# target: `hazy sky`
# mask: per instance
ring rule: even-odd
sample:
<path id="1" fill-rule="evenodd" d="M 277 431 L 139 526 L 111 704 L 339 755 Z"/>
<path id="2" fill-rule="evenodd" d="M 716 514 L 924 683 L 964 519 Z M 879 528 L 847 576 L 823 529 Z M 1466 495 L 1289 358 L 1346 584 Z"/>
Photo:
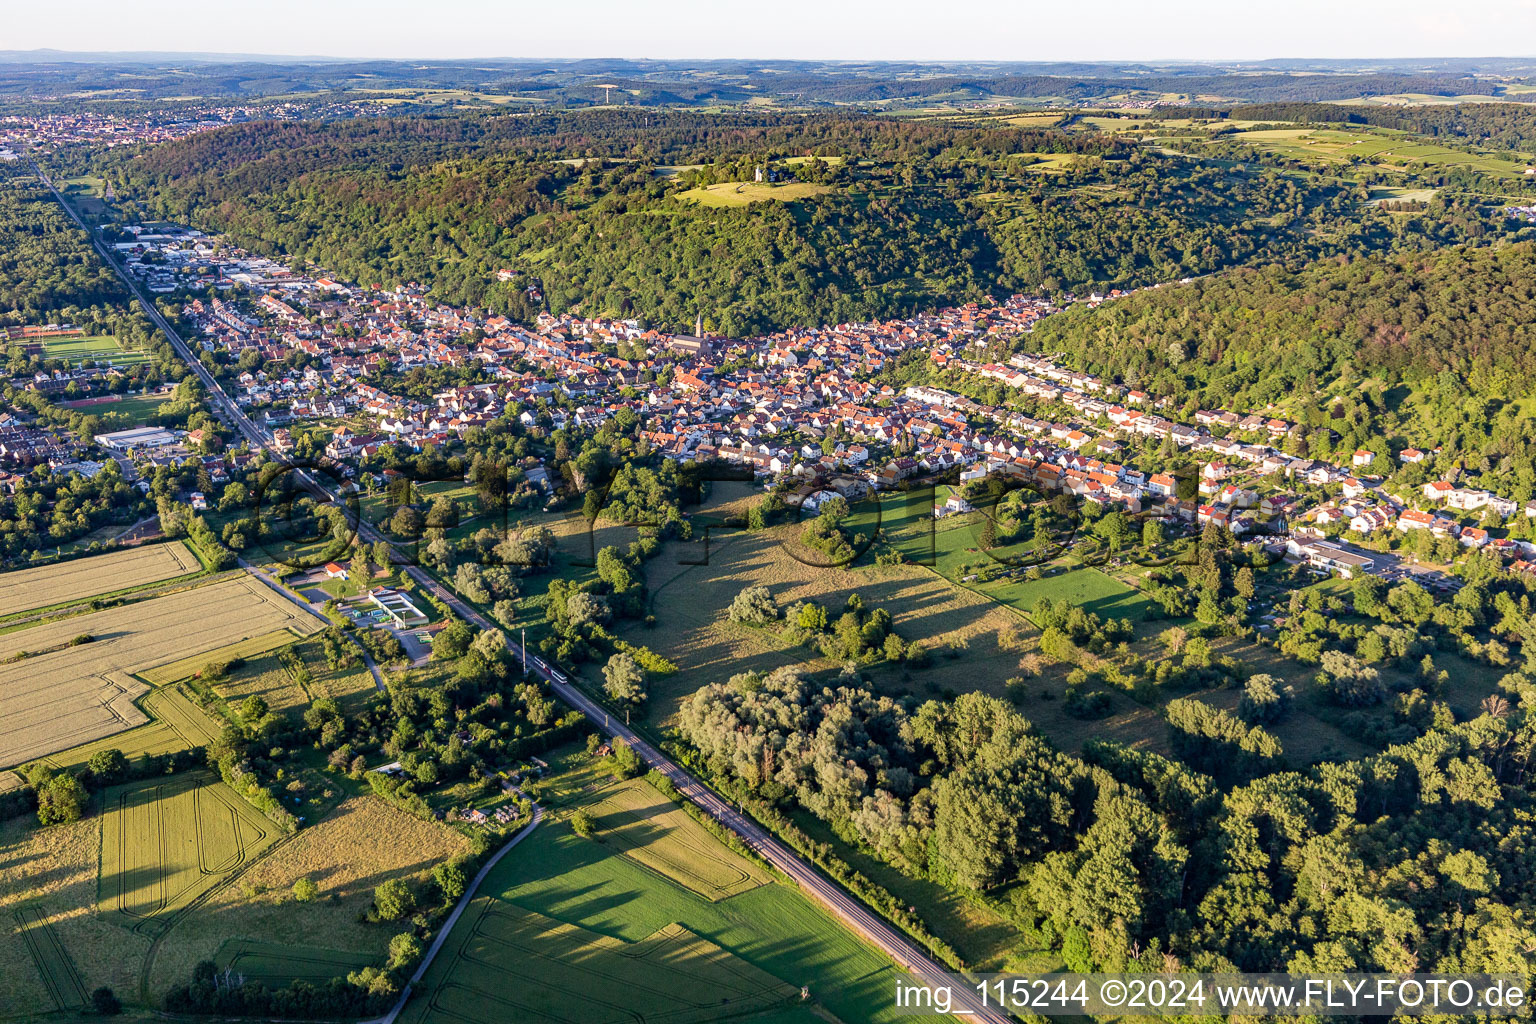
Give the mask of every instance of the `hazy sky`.
<path id="1" fill-rule="evenodd" d="M 1536 0 L 1050 0 L 820 0 L 542 0 L 259 0 L 255 3 L 190 3 L 185 0 L 0 0 L 0 49 L 163 50 L 412 58 L 537 57 L 717 57 L 855 59 L 1121 60 L 1313 57 L 1523 56 L 1536 51 Z"/>

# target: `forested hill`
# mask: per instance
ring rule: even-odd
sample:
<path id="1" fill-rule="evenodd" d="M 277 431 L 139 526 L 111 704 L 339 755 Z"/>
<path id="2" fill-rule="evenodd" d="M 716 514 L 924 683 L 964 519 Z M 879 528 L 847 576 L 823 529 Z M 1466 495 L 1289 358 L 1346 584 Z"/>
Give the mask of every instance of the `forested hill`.
<path id="1" fill-rule="evenodd" d="M 1491 397 L 1514 397 L 1536 393 L 1536 330 L 1530 322 L 1531 303 L 1536 296 L 1536 246 L 1524 242 L 1489 248 L 1452 247 L 1427 255 L 1380 256 L 1320 262 L 1294 273 L 1280 267 L 1234 271 L 1184 285 L 1141 292 L 1090 310 L 1083 308 L 1043 322 L 1028 340 L 1031 347 L 1068 352 L 1082 366 L 1119 377 L 1160 394 L 1196 394 L 1204 405 L 1260 407 L 1293 394 L 1377 377 L 1410 385 L 1437 383 L 1446 375 L 1472 392 Z"/>
<path id="2" fill-rule="evenodd" d="M 712 329 L 735 335 L 787 326 L 901 314 L 994 292 L 1106 289 L 1173 280 L 1245 263 L 1440 245 L 1481 229 L 1467 211 L 1438 207 L 1421 217 L 1394 218 L 1366 205 L 1364 189 L 1347 183 L 1160 153 L 1105 136 L 823 115 L 710 115 L 624 110 L 566 114 L 409 118 L 384 121 L 236 126 L 158 147 L 106 170 L 141 210 L 224 232 L 253 250 L 305 258 L 364 283 L 422 282 L 442 298 L 521 316 L 532 314 L 519 284 L 496 284 L 498 268 L 521 269 L 542 281 L 550 308 L 637 316 L 669 329 L 690 327 L 700 313 Z M 752 189 L 757 165 L 795 181 L 794 189 Z"/>

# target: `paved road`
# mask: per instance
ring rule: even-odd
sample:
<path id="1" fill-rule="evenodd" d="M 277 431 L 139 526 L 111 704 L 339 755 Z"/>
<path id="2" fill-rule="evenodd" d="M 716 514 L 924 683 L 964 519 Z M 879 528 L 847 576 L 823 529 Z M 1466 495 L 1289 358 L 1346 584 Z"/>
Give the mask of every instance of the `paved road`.
<path id="1" fill-rule="evenodd" d="M 535 804 L 530 822 L 513 837 L 485 863 L 466 889 L 453 910 L 438 930 L 435 937 L 414 974 L 404 988 L 398 1000 L 388 1013 L 381 1017 L 361 1024 L 393 1024 L 410 998 L 412 987 L 420 982 L 484 879 L 500 860 L 537 827 L 543 816 L 543 809 Z"/>
<path id="2" fill-rule="evenodd" d="M 733 807 L 567 682 L 560 682 L 549 667 L 541 668 L 530 652 L 528 662 L 562 700 L 581 711 L 609 737 L 622 738 L 633 747 L 648 767 L 661 771 L 683 795 L 743 839 L 747 846 L 798 884 L 800 888 L 906 971 L 935 986 L 950 983 L 949 970 L 787 846 Z M 235 428 L 256 449 L 271 450 L 270 440 L 223 391 L 219 383 L 113 259 L 99 239 L 91 237 L 101 255 L 136 296 L 150 319 L 166 336 L 199 377 L 218 416 Z M 445 603 L 459 616 L 482 630 L 495 626 L 417 565 L 402 565 L 402 569 L 423 590 Z M 967 984 L 953 992 L 956 1011 L 985 1024 L 1008 1024 L 1012 1017 L 983 1004 Z M 338 501 L 341 496 L 303 469 L 295 469 L 295 475 L 319 496 Z M 359 521 L 358 538 L 370 543 L 389 539 L 372 525 Z M 77 224 L 89 231 L 38 167 L 38 175 Z M 525 653 L 514 643 L 508 644 L 516 658 Z"/>
<path id="3" fill-rule="evenodd" d="M 544 678 L 561 699 L 584 713 L 603 733 L 628 742 L 648 767 L 662 772 L 683 795 L 741 838 L 746 846 L 793 880 L 852 930 L 886 953 L 899 966 L 932 985 L 950 984 L 951 972 L 905 936 L 755 822 L 737 810 L 571 684 L 554 677 L 555 670 L 530 652 L 526 654 L 529 670 Z M 976 1020 L 999 1024 L 1012 1018 L 982 1004 L 968 984 L 954 990 L 955 1011 Z M 525 652 L 514 642 L 508 642 L 514 657 L 522 657 Z"/>
<path id="4" fill-rule="evenodd" d="M 312 613 L 323 622 L 329 622 L 322 605 L 318 605 L 291 591 L 280 583 L 265 570 L 250 564 L 243 559 L 238 559 L 238 564 L 250 574 L 291 602 Z M 359 650 L 379 692 L 388 692 L 380 670 L 369 652 L 355 637 L 349 637 Z"/>

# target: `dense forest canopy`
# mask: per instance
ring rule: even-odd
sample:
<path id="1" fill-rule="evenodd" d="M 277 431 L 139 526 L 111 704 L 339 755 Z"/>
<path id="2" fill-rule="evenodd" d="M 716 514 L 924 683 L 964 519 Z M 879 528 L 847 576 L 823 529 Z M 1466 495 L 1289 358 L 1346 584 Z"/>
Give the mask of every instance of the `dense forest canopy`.
<path id="1" fill-rule="evenodd" d="M 298 257 L 369 284 L 420 282 L 444 299 L 525 317 L 532 313 L 522 285 L 496 282 L 500 267 L 528 270 L 541 283 L 549 308 L 640 317 L 659 326 L 685 330 L 701 314 L 710 330 L 737 335 L 797 325 L 896 315 L 993 293 L 1127 288 L 1199 275 L 1250 262 L 1430 246 L 1477 237 L 1487 228 L 1475 209 L 1443 207 L 1431 217 L 1398 219 L 1365 204 L 1364 188 L 1340 181 L 1153 151 L 1109 136 L 1035 129 L 901 122 L 851 115 L 713 115 L 612 110 L 573 114 L 487 115 L 233 126 L 109 161 L 102 170 L 147 211 L 225 233 L 254 250 Z M 699 187 L 752 180 L 757 166 L 813 186 L 788 200 L 730 204 L 700 201 Z"/>
<path id="2" fill-rule="evenodd" d="M 1207 406 L 1262 407 L 1290 396 L 1376 375 L 1395 383 L 1435 385 L 1447 374 L 1473 393 L 1510 398 L 1529 394 L 1536 383 L 1536 353 L 1527 311 L 1536 291 L 1536 247 L 1523 242 L 1496 248 L 1451 247 L 1435 253 L 1319 262 L 1296 273 L 1279 266 L 1227 273 L 1181 286 L 1139 293 L 1092 310 L 1077 310 L 1043 321 L 1030 340 L 1031 347 L 1068 352 L 1085 366 L 1167 394 L 1194 394 Z"/>
<path id="3" fill-rule="evenodd" d="M 112 271 L 98 260 L 87 238 L 33 176 L 30 167 L 16 162 L 0 164 L 0 263 L 0 317 L 19 323 L 48 321 L 59 311 L 122 302 L 127 294 Z"/>
<path id="4" fill-rule="evenodd" d="M 702 689 L 684 703 L 680 727 L 714 774 L 770 801 L 796 803 L 895 865 L 967 889 L 1011 884 L 1007 898 L 1060 952 L 1069 971 L 1166 970 L 1173 962 L 1196 970 L 1385 971 L 1524 971 L 1530 943 L 1530 887 L 1533 810 L 1527 772 L 1533 747 L 1526 689 L 1518 713 L 1510 705 L 1354 762 L 1262 774 L 1239 785 L 1221 786 L 1181 762 L 1111 743 L 1090 743 L 1080 758 L 1054 750 L 1011 705 L 977 692 L 912 708 L 854 686 L 818 687 L 783 668 L 766 677 L 748 673 Z"/>

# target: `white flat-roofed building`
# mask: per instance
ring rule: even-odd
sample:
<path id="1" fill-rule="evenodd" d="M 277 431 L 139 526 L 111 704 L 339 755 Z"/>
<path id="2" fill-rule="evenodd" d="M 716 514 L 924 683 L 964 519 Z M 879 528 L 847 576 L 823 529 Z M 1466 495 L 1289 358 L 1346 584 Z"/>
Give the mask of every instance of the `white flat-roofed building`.
<path id="1" fill-rule="evenodd" d="M 96 442 L 116 451 L 126 451 L 133 449 L 168 447 L 179 443 L 179 435 L 174 431 L 159 427 L 144 427 L 96 435 Z"/>

